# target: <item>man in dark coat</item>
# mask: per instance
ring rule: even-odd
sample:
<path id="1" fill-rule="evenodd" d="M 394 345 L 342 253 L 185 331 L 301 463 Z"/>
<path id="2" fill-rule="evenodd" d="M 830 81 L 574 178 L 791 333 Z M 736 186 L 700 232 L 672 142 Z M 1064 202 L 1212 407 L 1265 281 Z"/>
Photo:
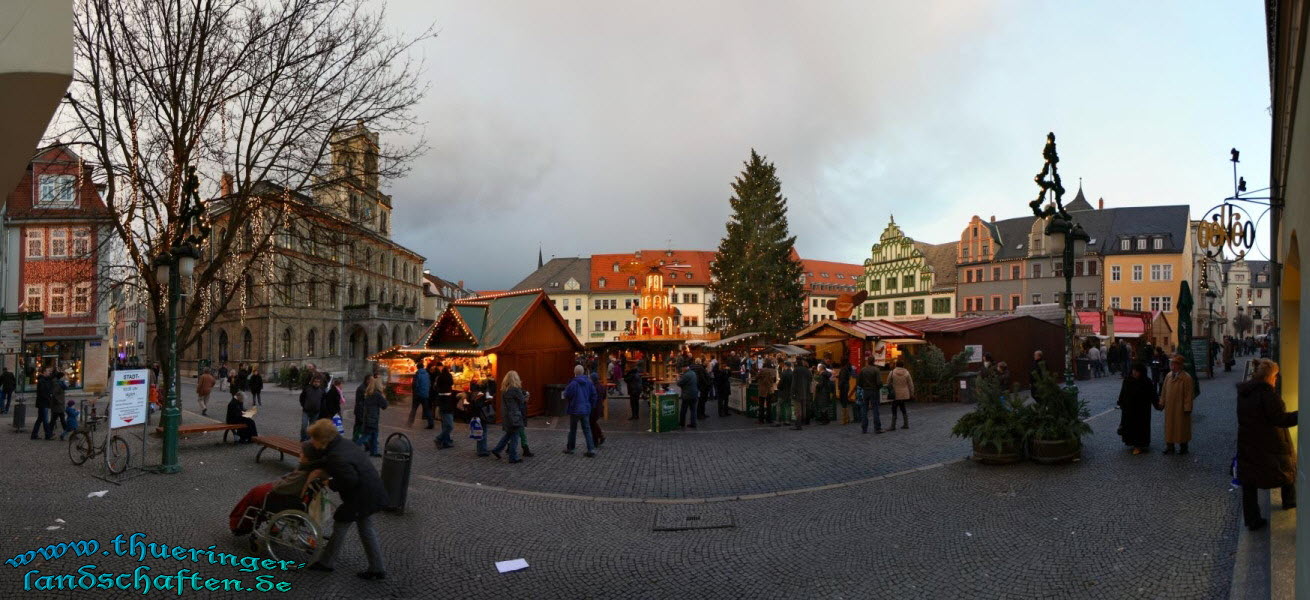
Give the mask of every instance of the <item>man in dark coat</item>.
<path id="1" fill-rule="evenodd" d="M 318 419 L 321 410 L 324 394 L 321 388 L 322 379 L 321 375 L 315 374 L 311 380 L 310 385 L 302 389 L 299 400 L 302 409 L 301 430 L 301 442 L 308 440 L 307 428 L 310 423 Z"/>
<path id="2" fill-rule="evenodd" d="M 866 364 L 860 371 L 857 378 L 857 385 L 861 390 L 864 405 L 861 411 L 860 418 L 862 433 L 868 434 L 869 418 L 871 413 L 876 434 L 883 432 L 880 416 L 882 377 L 881 371 L 876 365 L 876 358 L 870 355 L 866 360 Z"/>
<path id="3" fill-rule="evenodd" d="M 728 404 L 731 392 L 731 371 L 720 361 L 715 367 L 715 371 L 713 377 L 717 408 L 719 417 L 725 417 L 730 415 Z"/>
<path id="4" fill-rule="evenodd" d="M 434 429 L 434 418 L 432 414 L 432 408 L 430 395 L 432 390 L 432 373 L 433 365 L 424 366 L 420 363 L 413 377 L 411 387 L 412 391 L 411 408 L 407 424 L 412 426 L 417 412 L 421 409 L 423 418 L 427 421 L 426 429 Z"/>
<path id="5" fill-rule="evenodd" d="M 677 381 L 680 392 L 680 399 L 682 404 L 679 410 L 679 426 L 684 426 L 696 429 L 697 415 L 697 407 L 699 395 L 699 386 L 696 372 L 689 366 L 684 366 L 682 373 Z M 689 411 L 691 415 L 691 423 L 687 424 L 686 419 Z"/>
<path id="6" fill-rule="evenodd" d="M 1130 369 L 1130 375 L 1123 382 L 1117 403 L 1121 410 L 1121 420 L 1119 432 L 1125 445 L 1132 447 L 1135 455 L 1144 453 L 1150 447 L 1151 425 L 1151 411 L 1157 405 L 1158 399 L 1154 386 L 1147 376 L 1143 365 L 1133 365 Z"/>
<path id="7" fill-rule="evenodd" d="M 14 392 L 16 388 L 16 377 L 6 366 L 0 374 L 0 414 L 7 414 L 11 405 Z"/>
<path id="8" fill-rule="evenodd" d="M 323 396 L 318 415 L 318 419 L 326 419 L 330 420 L 335 416 L 341 413 L 341 408 L 344 401 L 344 394 L 342 390 L 343 381 L 339 378 L 335 378 L 332 382 L 327 391 Z"/>
<path id="9" fill-rule="evenodd" d="M 578 426 L 582 426 L 586 448 L 585 457 L 595 457 L 595 450 L 590 421 L 592 410 L 599 400 L 595 386 L 585 373 L 583 365 L 575 365 L 574 370 L 574 377 L 567 386 L 564 392 L 564 397 L 567 402 L 567 411 L 570 416 L 570 429 L 565 454 L 573 454 L 576 443 L 576 434 Z"/>
<path id="10" fill-rule="evenodd" d="M 38 439 L 38 430 L 44 426 L 44 439 L 49 440 L 53 438 L 52 429 L 51 414 L 58 402 L 55 393 L 56 381 L 53 375 L 53 367 L 47 366 L 40 371 L 40 375 L 37 380 L 35 406 L 37 410 L 37 417 L 31 435 L 32 440 Z"/>
<path id="11" fill-rule="evenodd" d="M 376 468 L 360 448 L 339 436 L 335 427 L 329 420 L 317 420 L 309 428 L 310 442 L 320 453 L 319 458 L 306 466 L 313 468 L 305 486 L 315 479 L 330 478 L 330 487 L 339 493 L 342 501 L 333 516 L 334 522 L 333 533 L 321 558 L 308 568 L 313 570 L 332 571 L 335 557 L 353 524 L 358 523 L 360 537 L 368 562 L 368 569 L 357 574 L 364 579 L 385 579 L 385 573 L 380 542 L 371 520 L 371 515 L 389 505 L 389 500 L 383 483 Z"/>
<path id="12" fill-rule="evenodd" d="M 791 402 L 792 396 L 791 392 L 793 375 L 792 363 L 788 361 L 781 365 L 779 372 L 779 380 L 776 394 L 777 398 L 775 403 L 778 407 L 778 411 L 777 418 L 772 426 L 775 427 L 780 427 L 784 420 L 785 413 L 783 407 L 792 407 Z"/>
<path id="13" fill-rule="evenodd" d="M 791 398 L 794 412 L 794 424 L 793 429 L 798 430 L 802 429 L 802 425 L 805 421 L 807 405 L 810 399 L 812 378 L 812 373 L 806 360 L 800 358 L 792 372 Z"/>
<path id="14" fill-rule="evenodd" d="M 440 413 L 442 423 L 440 433 L 434 440 L 439 449 L 445 449 L 453 447 L 453 440 L 451 436 L 454 426 L 454 416 L 456 408 L 456 397 L 454 393 L 454 381 L 449 366 L 442 365 L 440 372 L 436 375 L 433 385 L 433 391 Z"/>
<path id="15" fill-rule="evenodd" d="M 1296 507 L 1296 483 L 1297 460 L 1289 429 L 1298 425 L 1298 411 L 1288 412 L 1282 399 L 1274 388 L 1279 368 L 1276 362 L 1259 359 L 1251 379 L 1238 385 L 1238 399 L 1237 403 L 1238 431 L 1237 477 L 1242 487 L 1244 522 L 1250 530 L 1259 530 L 1268 523 L 1260 514 L 1257 489 L 1281 488 L 1282 505 L 1285 510 Z"/>
<path id="16" fill-rule="evenodd" d="M 697 416 L 700 420 L 709 417 L 705 411 L 705 406 L 708 399 L 713 382 L 703 363 L 702 359 L 696 358 L 691 368 L 695 373 L 698 390 L 698 394 L 696 408 Z"/>
<path id="17" fill-rule="evenodd" d="M 628 392 L 630 404 L 630 415 L 629 420 L 638 420 L 640 412 L 639 408 L 643 390 L 644 383 L 640 372 L 635 364 L 628 366 L 628 370 L 624 378 Z"/>

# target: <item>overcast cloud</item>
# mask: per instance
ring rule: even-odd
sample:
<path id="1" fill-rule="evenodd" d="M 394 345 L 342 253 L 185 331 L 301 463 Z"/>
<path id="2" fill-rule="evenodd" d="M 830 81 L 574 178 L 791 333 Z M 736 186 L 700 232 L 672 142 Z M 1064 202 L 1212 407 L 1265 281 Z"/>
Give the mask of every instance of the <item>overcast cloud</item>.
<path id="1" fill-rule="evenodd" d="M 534 268 L 539 242 L 547 257 L 630 251 L 641 247 L 714 248 L 723 234 L 731 182 L 754 147 L 778 165 L 800 254 L 807 258 L 862 263 L 892 212 L 914 238 L 939 244 L 957 237 L 971 215 L 1020 217 L 1033 195 L 1046 131 L 1057 132 L 1066 186 L 1073 190 L 1082 176 L 1090 200 L 1103 196 L 1108 205 L 1192 204 L 1194 219 L 1232 190 L 1228 147 L 1243 149 L 1243 173 L 1255 189 L 1266 186 L 1269 121 L 1263 14 L 1260 3 L 818 2 L 569 2 L 396 0 L 389 4 L 390 21 L 402 32 L 437 23 L 441 36 L 422 47 L 432 88 L 422 110 L 430 149 L 405 178 L 386 183 L 395 203 L 395 239 L 426 256 L 433 272 L 483 290 L 511 287 Z"/>

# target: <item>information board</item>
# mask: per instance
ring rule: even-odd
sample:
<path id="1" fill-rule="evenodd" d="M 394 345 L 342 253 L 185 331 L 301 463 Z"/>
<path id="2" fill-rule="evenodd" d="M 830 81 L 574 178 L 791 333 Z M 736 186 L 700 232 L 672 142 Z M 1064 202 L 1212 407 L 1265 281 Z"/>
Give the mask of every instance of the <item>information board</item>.
<path id="1" fill-rule="evenodd" d="M 1193 338 L 1191 341 L 1191 348 L 1192 356 L 1197 374 L 1205 372 L 1209 378 L 1214 378 L 1213 365 L 1210 353 L 1210 338 Z"/>
<path id="2" fill-rule="evenodd" d="M 965 345 L 964 350 L 969 353 L 969 363 L 982 363 L 984 359 L 983 345 Z"/>
<path id="3" fill-rule="evenodd" d="M 111 384 L 110 427 L 112 429 L 145 424 L 148 411 L 150 369 L 129 369 L 127 370 L 115 370 L 112 375 Z"/>

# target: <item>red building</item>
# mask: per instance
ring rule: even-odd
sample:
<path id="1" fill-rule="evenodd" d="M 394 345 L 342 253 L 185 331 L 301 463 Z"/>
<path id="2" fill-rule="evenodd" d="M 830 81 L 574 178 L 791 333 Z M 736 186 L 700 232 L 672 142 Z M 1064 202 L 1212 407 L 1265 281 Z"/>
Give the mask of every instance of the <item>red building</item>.
<path id="1" fill-rule="evenodd" d="M 70 147 L 56 146 L 42 150 L 29 164 L 16 188 L 9 193 L 3 219 L 5 235 L 2 294 L 4 312 L 44 312 L 43 329 L 25 335 L 23 357 L 27 370 L 50 364 L 65 373 L 71 389 L 104 390 L 111 347 L 105 340 L 107 327 L 104 272 L 105 242 L 112 234 L 113 217 L 101 199 L 92 177 L 92 170 Z M 5 355 L 4 364 L 13 370 L 15 363 L 13 355 Z"/>

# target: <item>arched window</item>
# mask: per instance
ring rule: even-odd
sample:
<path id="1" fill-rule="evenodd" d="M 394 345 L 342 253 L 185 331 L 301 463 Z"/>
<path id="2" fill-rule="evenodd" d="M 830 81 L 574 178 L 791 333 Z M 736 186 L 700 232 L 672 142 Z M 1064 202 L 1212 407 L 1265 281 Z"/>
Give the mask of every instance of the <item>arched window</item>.
<path id="1" fill-rule="evenodd" d="M 254 358 L 253 353 L 253 346 L 252 335 L 249 329 L 243 329 L 242 350 L 242 356 L 243 360 L 250 360 Z"/>
<path id="2" fill-rule="evenodd" d="M 396 324 L 393 329 L 392 338 L 393 344 L 399 345 L 406 344 L 407 342 L 406 338 L 402 337 L 402 331 L 399 324 Z"/>
<path id="3" fill-rule="evenodd" d="M 377 334 L 377 352 L 383 352 L 386 348 L 386 342 L 387 330 L 385 325 L 379 327 Z"/>
<path id="4" fill-rule="evenodd" d="M 228 358 L 228 336 L 225 330 L 220 330 L 218 336 L 218 354 L 221 361 L 226 361 Z"/>
<path id="5" fill-rule="evenodd" d="M 337 341 L 338 333 L 336 327 L 330 330 L 327 340 L 327 356 L 336 356 L 337 352 Z"/>
<path id="6" fill-rule="evenodd" d="M 307 335 L 306 356 L 314 356 L 316 353 L 317 334 L 316 329 L 311 328 Z"/>
<path id="7" fill-rule="evenodd" d="M 255 305 L 255 292 L 254 288 L 255 286 L 253 276 L 249 275 L 246 275 L 245 280 L 245 287 L 244 292 L 245 304 L 247 307 Z"/>
<path id="8" fill-rule="evenodd" d="M 294 280 L 293 273 L 289 270 L 285 273 L 283 282 L 284 288 L 284 298 L 287 305 L 294 305 Z"/>
<path id="9" fill-rule="evenodd" d="M 379 290 L 379 304 L 385 304 L 387 297 L 387 292 L 385 286 Z"/>
<path id="10" fill-rule="evenodd" d="M 372 302 L 372 290 L 371 286 L 366 286 L 364 292 L 364 303 L 367 304 Z"/>
<path id="11" fill-rule="evenodd" d="M 351 283 L 348 288 L 348 304 L 353 306 L 356 302 L 356 287 L 354 283 Z"/>
<path id="12" fill-rule="evenodd" d="M 392 262 L 392 266 L 391 271 L 392 277 L 397 277 L 398 271 L 398 259 L 393 256 Z"/>
<path id="13" fill-rule="evenodd" d="M 337 304 L 338 289 L 338 285 L 335 281 L 330 283 L 329 287 L 328 306 L 330 308 L 335 308 Z"/>
<path id="14" fill-rule="evenodd" d="M 281 350 L 280 357 L 287 357 L 291 355 L 292 336 L 292 332 L 290 328 L 286 328 L 282 333 L 281 342 Z"/>

